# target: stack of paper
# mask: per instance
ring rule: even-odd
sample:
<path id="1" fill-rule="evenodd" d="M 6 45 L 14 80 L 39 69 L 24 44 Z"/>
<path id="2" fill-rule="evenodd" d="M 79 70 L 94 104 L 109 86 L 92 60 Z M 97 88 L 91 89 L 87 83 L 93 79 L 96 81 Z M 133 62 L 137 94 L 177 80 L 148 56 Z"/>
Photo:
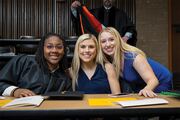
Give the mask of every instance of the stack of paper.
<path id="1" fill-rule="evenodd" d="M 13 107 L 28 106 L 39 106 L 42 102 L 44 99 L 42 96 L 31 96 L 27 97 L 19 98 L 13 100 L 5 105 L 1 107 L 4 108 L 9 107 Z"/>
<path id="2" fill-rule="evenodd" d="M 167 100 L 160 98 L 148 98 L 146 99 L 137 100 L 127 101 L 119 101 L 115 103 L 122 105 L 120 106 L 124 107 L 139 106 L 150 105 L 162 104 L 166 104 L 169 102 Z"/>

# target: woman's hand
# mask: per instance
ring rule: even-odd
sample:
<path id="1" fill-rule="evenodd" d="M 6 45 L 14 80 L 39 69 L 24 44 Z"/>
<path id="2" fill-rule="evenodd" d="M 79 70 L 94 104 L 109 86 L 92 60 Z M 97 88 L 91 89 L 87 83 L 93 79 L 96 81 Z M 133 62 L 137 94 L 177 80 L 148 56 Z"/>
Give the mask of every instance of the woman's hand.
<path id="1" fill-rule="evenodd" d="M 15 89 L 13 93 L 13 96 L 18 98 L 21 97 L 33 96 L 36 95 L 35 93 L 30 90 L 26 89 L 18 88 L 19 89 Z"/>
<path id="2" fill-rule="evenodd" d="M 149 89 L 145 89 L 145 88 L 141 90 L 140 91 L 138 95 L 148 97 L 156 97 L 158 95 L 156 94 L 151 90 Z"/>

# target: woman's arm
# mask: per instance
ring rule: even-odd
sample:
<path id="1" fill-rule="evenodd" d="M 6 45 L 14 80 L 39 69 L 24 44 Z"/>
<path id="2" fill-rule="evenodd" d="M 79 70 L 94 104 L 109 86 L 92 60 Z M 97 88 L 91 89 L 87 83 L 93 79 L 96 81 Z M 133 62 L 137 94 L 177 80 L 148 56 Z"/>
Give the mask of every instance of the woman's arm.
<path id="1" fill-rule="evenodd" d="M 114 66 L 110 63 L 105 63 L 105 67 L 108 79 L 110 85 L 111 91 L 112 94 L 116 94 L 121 93 L 120 88 L 120 84 L 117 77 L 116 76 L 115 70 Z"/>
<path id="2" fill-rule="evenodd" d="M 139 95 L 142 95 L 146 97 L 153 97 L 157 96 L 153 91 L 159 83 L 159 82 L 153 71 L 146 58 L 143 56 L 139 54 L 140 55 L 137 55 L 133 63 L 133 65 L 136 70 L 142 78 L 146 83 L 146 85 L 139 93 Z"/>
<path id="3" fill-rule="evenodd" d="M 6 96 L 10 96 L 15 94 L 12 94 L 14 90 L 15 91 L 17 88 L 20 89 L 22 88 L 19 88 L 19 83 L 20 81 L 18 80 L 22 79 L 22 77 L 25 73 L 26 75 L 27 70 L 31 64 L 28 63 L 32 63 L 32 60 L 31 62 L 30 57 L 28 57 L 25 55 L 19 55 L 15 57 L 8 62 L 0 72 L 0 95 Z"/>

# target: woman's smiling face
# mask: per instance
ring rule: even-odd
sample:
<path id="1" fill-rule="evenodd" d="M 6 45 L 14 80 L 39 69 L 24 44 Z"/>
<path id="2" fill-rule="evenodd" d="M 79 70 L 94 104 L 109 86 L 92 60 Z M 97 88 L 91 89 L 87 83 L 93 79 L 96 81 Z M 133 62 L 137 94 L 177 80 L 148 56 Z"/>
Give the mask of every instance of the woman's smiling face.
<path id="1" fill-rule="evenodd" d="M 62 58 L 64 55 L 64 50 L 63 41 L 56 36 L 52 36 L 50 37 L 45 40 L 44 47 L 44 56 L 47 62 L 47 63 L 50 68 L 54 66 L 58 66 L 59 62 Z"/>
<path id="2" fill-rule="evenodd" d="M 87 62 L 85 63 L 90 62 L 94 61 L 95 58 L 97 53 L 96 50 L 97 49 L 95 43 L 93 39 L 88 39 L 86 40 L 85 40 L 81 42 L 80 41 L 79 48 L 79 56 L 81 60 L 81 62 Z"/>
<path id="3" fill-rule="evenodd" d="M 105 31 L 101 33 L 100 38 L 100 45 L 102 49 L 103 52 L 107 55 L 111 56 L 112 57 L 114 55 L 115 51 L 115 45 L 116 47 L 115 42 L 115 40 L 112 34 L 108 32 Z"/>

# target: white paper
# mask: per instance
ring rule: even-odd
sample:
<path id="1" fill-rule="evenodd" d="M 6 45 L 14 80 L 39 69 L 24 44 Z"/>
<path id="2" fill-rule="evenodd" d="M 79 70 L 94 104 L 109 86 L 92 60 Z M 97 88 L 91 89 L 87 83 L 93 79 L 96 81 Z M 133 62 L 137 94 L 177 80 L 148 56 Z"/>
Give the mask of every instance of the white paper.
<path id="1" fill-rule="evenodd" d="M 27 106 L 39 106 L 42 102 L 44 100 L 43 96 L 31 96 L 27 97 L 19 98 L 15 99 L 9 103 L 3 106 L 1 107 L 3 108 L 8 107 L 12 107 Z"/>
<path id="2" fill-rule="evenodd" d="M 4 100 L 5 98 L 6 97 L 0 96 L 0 100 Z"/>
<path id="3" fill-rule="evenodd" d="M 138 106 L 149 105 L 163 104 L 167 104 L 169 102 L 167 100 L 160 98 L 149 98 L 145 99 L 138 100 L 126 101 L 119 101 L 115 103 L 119 104 L 124 107 Z"/>

